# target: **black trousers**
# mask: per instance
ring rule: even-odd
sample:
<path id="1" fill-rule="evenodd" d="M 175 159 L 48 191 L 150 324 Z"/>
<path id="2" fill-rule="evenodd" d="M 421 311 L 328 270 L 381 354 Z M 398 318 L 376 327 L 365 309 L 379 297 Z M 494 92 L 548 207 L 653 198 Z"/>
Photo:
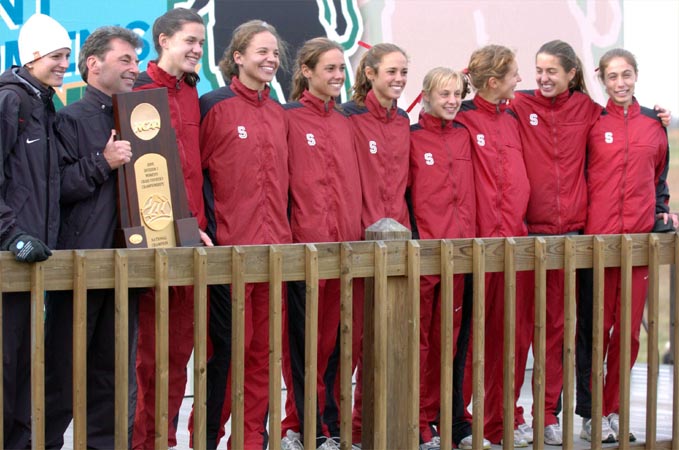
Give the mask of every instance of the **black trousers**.
<path id="1" fill-rule="evenodd" d="M 115 350 L 115 299 L 113 290 L 92 290 L 88 292 L 87 305 L 87 447 L 94 449 L 107 449 L 114 448 Z M 73 329 L 73 293 L 69 291 L 49 292 L 46 302 L 45 335 L 45 440 L 47 448 L 61 448 L 63 444 L 63 436 L 73 417 L 72 403 Z M 130 348 L 133 344 L 136 326 L 137 293 L 133 292 L 129 296 Z M 130 358 L 129 378 L 133 379 L 135 375 L 134 360 Z M 128 350 L 133 355 L 133 347 Z"/>
<path id="2" fill-rule="evenodd" d="M 288 340 L 290 353 L 294 399 L 295 406 L 299 420 L 302 436 L 305 432 L 304 417 L 304 382 L 305 360 L 305 327 L 306 283 L 302 281 L 287 282 L 287 297 L 288 333 Z M 320 415 L 320 411 L 317 401 L 316 416 L 316 429 L 315 433 L 318 447 L 327 439 L 323 433 L 322 427 L 323 423 Z"/>
<path id="3" fill-rule="evenodd" d="M 4 436 L 3 449 L 21 449 L 30 448 L 31 430 L 31 376 L 30 359 L 31 351 L 30 328 L 30 293 L 5 293 L 2 298 L 3 366 L 3 426 Z"/>
<path id="4" fill-rule="evenodd" d="M 591 382 L 592 360 L 592 342 L 593 324 L 592 320 L 593 306 L 593 273 L 592 269 L 580 269 L 577 271 L 578 279 L 578 292 L 576 338 L 576 404 L 575 413 L 584 418 L 591 418 Z"/>
<path id="5" fill-rule="evenodd" d="M 229 285 L 210 285 L 209 317 L 209 332 L 213 352 L 207 363 L 207 390 L 206 413 L 206 433 L 207 443 L 206 448 L 210 450 L 216 448 L 221 416 L 226 394 L 227 382 L 231 360 L 231 290 Z"/>

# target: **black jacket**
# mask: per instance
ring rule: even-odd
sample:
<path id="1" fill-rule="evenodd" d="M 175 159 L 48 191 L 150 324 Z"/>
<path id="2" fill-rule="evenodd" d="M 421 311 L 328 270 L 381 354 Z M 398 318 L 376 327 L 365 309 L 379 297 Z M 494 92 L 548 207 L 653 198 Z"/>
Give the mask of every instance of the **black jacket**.
<path id="1" fill-rule="evenodd" d="M 21 100 L 17 93 L 9 89 L 0 89 L 0 151 L 2 155 L 0 162 L 0 243 L 23 231 L 42 240 L 52 249 L 56 245 L 59 222 L 59 174 L 57 142 L 54 135 L 55 110 L 52 101 L 54 89 L 42 86 L 25 68 L 12 67 L 0 75 L 0 85 L 14 84 L 25 90 L 31 99 L 32 112 L 21 135 L 17 136 L 19 128 L 19 115 Z"/>
<path id="2" fill-rule="evenodd" d="M 63 149 L 60 163 L 62 167 L 61 195 L 62 217 L 57 249 L 83 249 L 112 248 L 114 233 L 118 221 L 116 187 L 116 171 L 112 170 L 102 154 L 114 126 L 112 98 L 91 86 L 87 86 L 85 93 L 82 99 L 61 109 L 57 116 L 57 130 Z"/>

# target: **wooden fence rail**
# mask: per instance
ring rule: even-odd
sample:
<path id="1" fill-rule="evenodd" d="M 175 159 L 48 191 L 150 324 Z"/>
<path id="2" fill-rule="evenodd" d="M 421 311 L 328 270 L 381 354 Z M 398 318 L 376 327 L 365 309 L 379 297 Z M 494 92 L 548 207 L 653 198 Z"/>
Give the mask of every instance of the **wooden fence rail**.
<path id="1" fill-rule="evenodd" d="M 409 241 L 382 240 L 323 244 L 122 250 L 56 251 L 48 261 L 29 265 L 15 262 L 9 252 L 0 253 L 0 292 L 30 292 L 31 314 L 32 446 L 44 449 L 44 292 L 73 289 L 73 367 L 74 448 L 86 449 L 86 344 L 87 290 L 115 289 L 116 448 L 126 448 L 128 443 L 129 289 L 154 287 L 156 308 L 156 449 L 166 448 L 168 420 L 168 287 L 194 285 L 194 449 L 205 448 L 207 285 L 230 284 L 232 288 L 232 404 L 231 437 L 233 448 L 243 448 L 245 284 L 270 283 L 269 431 L 271 449 L 280 449 L 282 298 L 284 281 L 306 281 L 305 422 L 307 429 L 316 429 L 316 355 L 319 279 L 341 280 L 340 359 L 340 416 L 342 449 L 351 446 L 351 387 L 352 293 L 354 279 L 374 278 L 374 400 L 370 414 L 372 448 L 389 449 L 387 418 L 400 414 L 409 444 L 418 445 L 418 388 L 411 385 L 412 407 L 402 411 L 389 411 L 389 396 L 402 394 L 387 391 L 392 376 L 405 376 L 409 383 L 419 380 L 419 354 L 411 336 L 419 337 L 419 276 L 442 275 L 441 360 L 441 447 L 451 448 L 452 398 L 453 274 L 473 274 L 473 448 L 482 449 L 483 418 L 484 322 L 484 274 L 494 272 L 505 273 L 504 362 L 504 448 L 511 448 L 513 443 L 515 314 L 517 272 L 533 271 L 535 276 L 534 375 L 534 426 L 536 443 L 542 442 L 544 429 L 545 329 L 546 271 L 562 268 L 565 279 L 564 311 L 563 448 L 572 448 L 576 309 L 576 269 L 594 269 L 592 393 L 592 417 L 602 416 L 603 356 L 603 289 L 605 267 L 620 267 L 622 279 L 622 324 L 620 408 L 620 436 L 629 434 L 630 404 L 631 277 L 633 266 L 649 266 L 648 325 L 648 370 L 645 449 L 679 448 L 679 376 L 674 375 L 672 441 L 656 440 L 657 414 L 659 267 L 679 262 L 679 237 L 675 234 L 627 235 Z M 388 340 L 385 322 L 391 316 L 388 282 L 395 278 L 409 280 L 402 285 L 409 325 L 408 367 L 399 374 L 383 359 Z M 592 448 L 601 448 L 601 422 L 593 421 Z M 312 433 L 304 438 L 306 448 L 314 448 Z M 629 448 L 631 444 L 622 438 L 619 448 Z M 674 361 L 679 360 L 679 346 L 674 346 Z M 4 434 L 0 423 L 0 443 Z"/>

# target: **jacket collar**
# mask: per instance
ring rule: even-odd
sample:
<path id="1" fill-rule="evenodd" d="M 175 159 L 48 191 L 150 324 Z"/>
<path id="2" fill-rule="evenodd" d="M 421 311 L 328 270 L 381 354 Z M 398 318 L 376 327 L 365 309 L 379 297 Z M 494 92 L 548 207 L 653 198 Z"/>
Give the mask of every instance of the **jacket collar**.
<path id="1" fill-rule="evenodd" d="M 317 97 L 311 93 L 306 89 L 302 94 L 300 99 L 300 103 L 313 110 L 313 111 L 321 116 L 329 116 L 332 112 L 335 106 L 335 100 L 331 98 L 328 102 L 327 102 Z"/>
<path id="2" fill-rule="evenodd" d="M 624 107 L 618 105 L 609 98 L 606 106 L 606 110 L 608 114 L 618 117 L 625 117 Z M 633 103 L 628 107 L 627 116 L 629 118 L 633 117 L 641 113 L 641 108 L 635 97 L 633 99 Z"/>
<path id="3" fill-rule="evenodd" d="M 452 121 L 448 121 L 444 119 L 436 117 L 421 110 L 419 119 L 419 123 L 421 127 L 427 130 L 439 133 L 444 133 L 450 131 L 452 128 Z"/>
<path id="4" fill-rule="evenodd" d="M 253 90 L 247 87 L 235 76 L 231 80 L 230 86 L 232 91 L 237 94 L 249 103 L 255 106 L 262 106 L 269 98 L 270 89 L 268 85 L 261 91 Z"/>
<path id="5" fill-rule="evenodd" d="M 545 97 L 538 88 L 535 91 L 535 97 L 539 103 L 544 105 L 548 107 L 552 107 L 556 108 L 560 107 L 567 102 L 570 97 L 572 93 L 570 90 L 566 90 L 566 91 L 554 97 Z"/>
<path id="6" fill-rule="evenodd" d="M 474 105 L 480 110 L 488 114 L 495 115 L 504 112 L 507 107 L 507 103 L 503 101 L 498 104 L 491 103 L 483 98 L 478 94 L 474 96 L 473 101 Z"/>
<path id="7" fill-rule="evenodd" d="M 46 103 L 50 103 L 55 92 L 53 88 L 49 86 L 45 86 L 32 76 L 30 72 L 24 67 L 15 66 L 12 69 L 16 83 L 23 86 L 29 92 L 41 99 Z"/>
<path id="8" fill-rule="evenodd" d="M 179 90 L 184 82 L 183 77 L 179 79 L 175 76 L 168 73 L 157 65 L 157 61 L 150 61 L 147 66 L 147 71 L 150 77 L 157 82 L 168 89 L 168 91 Z"/>
<path id="9" fill-rule="evenodd" d="M 113 105 L 111 97 L 99 90 L 90 85 L 87 85 L 84 96 L 83 95 L 83 100 L 95 106 L 99 109 L 110 111 L 112 112 Z"/>
<path id="10" fill-rule="evenodd" d="M 397 102 L 395 101 L 393 102 L 391 107 L 388 109 L 382 106 L 374 93 L 375 92 L 371 89 L 368 93 L 365 100 L 365 105 L 366 107 L 374 117 L 383 122 L 386 123 L 390 122 L 394 120 L 398 114 Z"/>

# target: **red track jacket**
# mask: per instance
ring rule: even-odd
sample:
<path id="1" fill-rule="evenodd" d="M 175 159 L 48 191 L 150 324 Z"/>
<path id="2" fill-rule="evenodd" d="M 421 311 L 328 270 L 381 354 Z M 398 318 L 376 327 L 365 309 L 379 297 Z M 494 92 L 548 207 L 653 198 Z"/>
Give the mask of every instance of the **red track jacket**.
<path id="1" fill-rule="evenodd" d="M 379 102 L 371 89 L 366 97 L 365 106 L 358 106 L 352 101 L 342 105 L 353 126 L 354 138 L 363 193 L 362 228 L 366 228 L 382 218 L 391 217 L 410 229 L 408 213 L 405 197 L 408 173 L 409 149 L 409 119 L 406 113 L 395 105 L 389 109 L 384 108 Z"/>
<path id="2" fill-rule="evenodd" d="M 419 239 L 463 238 L 474 237 L 476 230 L 476 200 L 472 162 L 472 152 L 469 134 L 465 128 L 458 124 L 438 118 L 426 113 L 421 113 L 419 123 L 411 126 L 410 145 L 410 189 L 413 213 L 413 229 L 417 228 Z"/>
<path id="3" fill-rule="evenodd" d="M 158 67 L 155 61 L 148 62 L 147 70 L 139 75 L 134 90 L 142 90 L 160 88 L 167 88 L 172 127 L 175 131 L 178 151 L 181 162 L 189 209 L 198 221 L 200 228 L 204 230 L 207 225 L 204 209 L 203 190 L 203 174 L 201 168 L 200 150 L 198 145 L 199 137 L 200 113 L 197 89 L 186 84 L 183 79 L 179 80 Z"/>
<path id="4" fill-rule="evenodd" d="M 202 164 L 206 174 L 206 210 L 210 233 L 216 237 L 216 245 L 291 243 L 291 235 L 287 215 L 289 181 L 288 166 L 287 130 L 283 107 L 269 97 L 269 87 L 262 91 L 250 90 L 234 76 L 230 84 L 202 96 L 200 100 L 201 115 L 200 140 Z"/>
<path id="5" fill-rule="evenodd" d="M 587 179 L 589 198 L 587 221 L 585 232 L 591 234 L 645 233 L 652 231 L 656 213 L 668 212 L 669 191 L 666 182 L 669 160 L 667 134 L 653 110 L 641 107 L 635 99 L 625 115 L 623 108 L 609 101 L 597 124 L 591 130 L 588 141 L 588 156 Z"/>
<path id="6" fill-rule="evenodd" d="M 477 237 L 506 237 L 527 235 L 525 218 L 530 192 L 530 187 L 526 172 L 522 147 L 515 115 L 503 105 L 493 104 L 476 95 L 473 100 L 463 102 L 462 108 L 455 120 L 465 126 L 471 135 L 473 148 L 472 154 L 475 179 L 477 207 Z"/>
<path id="7" fill-rule="evenodd" d="M 306 90 L 299 101 L 285 105 L 288 122 L 288 138 L 291 206 L 291 225 L 293 242 L 331 242 L 360 240 L 362 235 L 361 221 L 361 186 L 350 121 L 335 108 L 334 100 L 326 103 Z"/>
<path id="8" fill-rule="evenodd" d="M 543 97 L 539 90 L 518 92 L 510 107 L 517 115 L 524 153 L 526 168 L 531 187 L 531 193 L 527 213 L 528 232 L 540 234 L 561 234 L 584 229 L 586 218 L 587 192 L 585 176 L 585 159 L 587 139 L 590 130 L 601 114 L 602 107 L 581 92 L 565 92 L 553 98 Z"/>

